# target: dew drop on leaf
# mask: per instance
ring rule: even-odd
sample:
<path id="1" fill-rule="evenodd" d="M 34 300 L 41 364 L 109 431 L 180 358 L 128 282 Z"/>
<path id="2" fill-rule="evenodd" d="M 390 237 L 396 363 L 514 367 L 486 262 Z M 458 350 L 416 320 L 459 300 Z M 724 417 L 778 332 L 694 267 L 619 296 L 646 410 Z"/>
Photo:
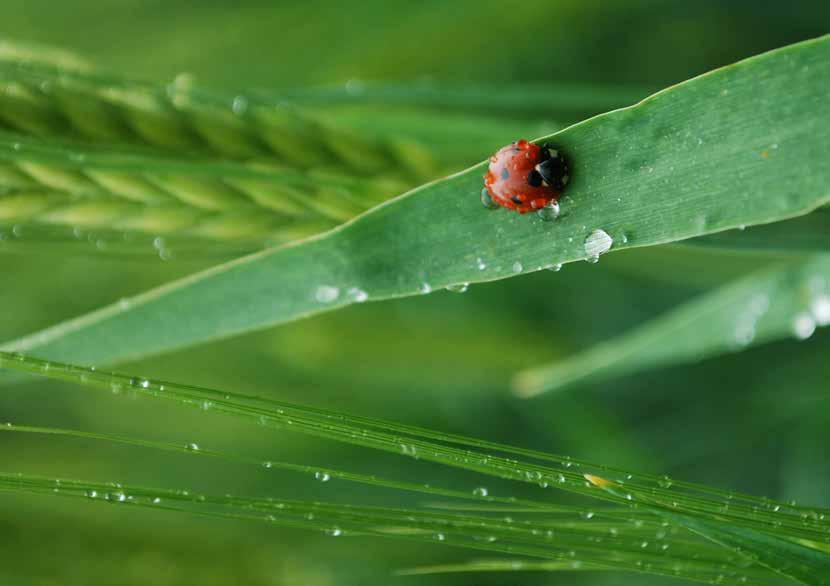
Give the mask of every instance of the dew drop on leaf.
<path id="1" fill-rule="evenodd" d="M 244 115 L 248 108 L 248 99 L 241 95 L 237 95 L 239 96 L 234 97 L 232 103 L 232 111 L 235 115 L 240 116 Z"/>
<path id="2" fill-rule="evenodd" d="M 545 221 L 553 221 L 557 219 L 560 215 L 560 207 L 558 203 L 552 200 L 551 202 L 540 209 L 536 212 L 538 217 Z"/>
<path id="3" fill-rule="evenodd" d="M 463 293 L 467 291 L 469 287 L 469 282 L 464 282 L 456 284 L 448 285 L 445 290 L 456 293 Z"/>
<path id="4" fill-rule="evenodd" d="M 335 301 L 339 296 L 340 292 L 338 288 L 336 287 L 325 285 L 320 285 L 315 292 L 315 299 L 321 303 L 330 303 Z"/>
<path id="5" fill-rule="evenodd" d="M 321 482 L 328 482 L 331 478 L 329 474 L 325 472 L 319 471 L 314 473 L 314 478 L 317 480 Z"/>
<path id="6" fill-rule="evenodd" d="M 480 197 L 482 205 L 487 209 L 492 210 L 499 208 L 499 205 L 493 200 L 488 191 L 486 187 L 482 189 Z"/>
<path id="7" fill-rule="evenodd" d="M 479 497 L 484 497 L 488 496 L 488 492 L 487 488 L 483 487 L 478 487 L 473 490 L 473 495 Z"/>
<path id="8" fill-rule="evenodd" d="M 594 263 L 598 261 L 599 256 L 610 250 L 613 244 L 613 239 L 603 229 L 596 229 L 585 240 L 584 245 L 585 253 L 588 261 Z"/>
<path id="9" fill-rule="evenodd" d="M 830 324 L 830 295 L 823 294 L 813 298 L 810 309 L 817 325 L 824 326 Z"/>
<path id="10" fill-rule="evenodd" d="M 813 318 L 809 313 L 803 312 L 798 314 L 793 318 L 792 329 L 794 334 L 797 339 L 802 340 L 809 338 L 814 332 L 816 328 L 816 323 Z"/>

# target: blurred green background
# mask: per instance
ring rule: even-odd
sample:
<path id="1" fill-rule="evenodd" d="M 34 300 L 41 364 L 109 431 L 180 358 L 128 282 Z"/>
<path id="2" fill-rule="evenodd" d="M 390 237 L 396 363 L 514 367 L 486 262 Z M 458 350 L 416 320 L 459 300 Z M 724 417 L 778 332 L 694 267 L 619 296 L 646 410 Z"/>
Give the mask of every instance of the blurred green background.
<path id="1" fill-rule="evenodd" d="M 582 264 L 479 286 L 462 295 L 442 292 L 418 298 L 361 305 L 264 332 L 120 367 L 123 371 L 377 416 L 599 462 L 789 500 L 830 507 L 830 462 L 823 447 L 830 444 L 828 387 L 830 334 L 820 331 L 807 342 L 784 342 L 713 360 L 523 401 L 508 394 L 509 377 L 521 368 L 562 357 L 621 332 L 697 294 L 775 260 L 763 255 L 733 255 L 684 247 L 663 247 L 608 255 L 597 265 Z M 62 46 L 125 76 L 166 83 L 185 71 L 202 85 L 231 93 L 262 90 L 274 95 L 301 96 L 310 88 L 326 87 L 347 97 L 371 82 L 415 83 L 423 87 L 510 87 L 514 84 L 589 88 L 613 106 L 747 56 L 828 32 L 830 6 L 827 2 L 525 1 L 331 2 L 75 0 L 4 0 L 0 6 L 0 37 Z M 670 579 L 612 574 L 487 574 L 393 577 L 394 569 L 476 558 L 470 551 L 365 538 L 334 539 L 307 532 L 143 510 L 0 494 L 0 579 L 9 584 L 515 584 L 669 584 Z M 461 472 L 291 435 L 274 433 L 173 406 L 89 394 L 69 386 L 38 381 L 5 388 L 0 396 L 0 421 L 105 431 L 219 448 L 265 459 L 281 459 L 472 489 L 480 481 Z M 414 504 L 416 497 L 222 463 L 99 443 L 1 434 L 1 470 L 198 490 L 359 502 Z M 210 260 L 123 259 L 92 251 L 34 253 L 20 247 L 0 252 L 0 339 L 8 340 L 210 265 Z M 598 111 L 591 103 L 579 109 L 540 106 L 538 113 L 500 108 L 473 110 L 355 101 L 313 105 L 321 114 L 344 126 L 380 128 L 421 141 L 455 168 L 475 163 L 502 144 L 523 136 L 531 138 Z M 425 133 L 419 121 L 448 119 L 463 133 Z M 511 486 L 504 491 L 518 496 L 529 489 Z"/>

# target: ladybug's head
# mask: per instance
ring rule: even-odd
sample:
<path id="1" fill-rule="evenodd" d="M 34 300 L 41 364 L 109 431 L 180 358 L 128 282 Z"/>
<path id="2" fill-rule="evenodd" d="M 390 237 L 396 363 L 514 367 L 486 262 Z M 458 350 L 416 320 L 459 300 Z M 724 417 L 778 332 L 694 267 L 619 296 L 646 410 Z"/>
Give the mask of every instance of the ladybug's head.
<path id="1" fill-rule="evenodd" d="M 563 155 L 552 145 L 546 143 L 540 146 L 540 152 L 539 161 L 532 172 L 528 175 L 528 182 L 534 186 L 538 186 L 543 185 L 552 187 L 560 191 L 564 190 L 570 178 L 568 165 Z"/>

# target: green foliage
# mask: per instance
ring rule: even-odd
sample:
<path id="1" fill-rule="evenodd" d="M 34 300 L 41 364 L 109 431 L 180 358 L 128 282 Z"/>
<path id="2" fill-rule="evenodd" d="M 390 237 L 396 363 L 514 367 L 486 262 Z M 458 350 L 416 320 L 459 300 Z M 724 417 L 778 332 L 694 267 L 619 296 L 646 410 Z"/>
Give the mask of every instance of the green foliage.
<path id="1" fill-rule="evenodd" d="M 140 296 L 4 346 L 62 360 L 109 363 L 170 350 L 284 322 L 361 301 L 427 293 L 434 289 L 508 277 L 577 260 L 597 260 L 604 251 L 660 244 L 745 225 L 769 222 L 807 213 L 828 201 L 824 162 L 830 158 L 828 128 L 816 127 L 815 119 L 825 119 L 824 81 L 830 52 L 830 36 L 753 58 L 660 92 L 636 106 L 593 118 L 550 137 L 571 156 L 574 178 L 562 202 L 563 216 L 554 222 L 511 214 L 485 214 L 477 202 L 484 164 L 417 189 L 322 237 L 232 262 Z M 608 244 L 595 251 L 589 244 L 598 233 Z M 756 104 L 757 79 L 763 80 L 764 101 Z M 760 117 L 769 122 L 762 126 L 750 123 Z M 241 303 L 227 307 L 229 297 Z"/>
<path id="2" fill-rule="evenodd" d="M 644 369 L 713 357 L 723 353 L 742 350 L 750 345 L 790 337 L 802 340 L 811 337 L 817 328 L 830 324 L 830 296 L 827 291 L 830 280 L 830 256 L 816 255 L 799 262 L 783 263 L 710 292 L 624 334 L 592 347 L 588 351 L 548 366 L 542 366 L 520 373 L 515 380 L 515 391 L 522 395 L 530 396 L 588 379 L 599 379 L 632 374 Z M 699 328 L 700 323 L 709 324 L 706 328 Z"/>
<path id="3" fill-rule="evenodd" d="M 716 584 L 823 585 L 828 581 L 828 361 L 828 198 L 828 4 L 689 3 L 636 0 L 619 4 L 531 0 L 509 8 L 495 0 L 399 4 L 370 0 L 347 7 L 325 0 L 293 5 L 244 0 L 234 4 L 9 0 L 0 10 L 0 36 L 0 426 L 0 580 L 13 584 L 354 585 L 401 583 L 436 586 L 509 583 L 661 586 L 682 580 Z M 512 139 L 541 137 L 558 142 L 575 169 L 556 221 L 481 209 L 482 160 Z M 138 377 L 110 374 L 102 367 L 115 362 Z"/>
<path id="4" fill-rule="evenodd" d="M 335 537 L 347 532 L 436 541 L 462 547 L 569 561 L 566 569 L 611 567 L 684 577 L 710 583 L 745 583 L 750 579 L 768 581 L 760 566 L 807 584 L 823 585 L 830 557 L 818 544 L 827 540 L 830 528 L 825 520 L 830 511 L 800 508 L 770 500 L 724 492 L 663 477 L 637 475 L 571 459 L 389 422 L 200 388 L 109 373 L 0 353 L 0 367 L 78 382 L 91 388 L 102 388 L 123 397 L 127 391 L 162 400 L 179 402 L 254 421 L 259 425 L 367 447 L 498 477 L 611 501 L 632 509 L 631 516 L 623 509 L 600 512 L 598 521 L 591 509 L 582 510 L 581 519 L 590 523 L 515 521 L 481 516 L 370 508 L 339 504 L 221 497 L 176 491 L 43 479 L 20 475 L 0 475 L 0 488 L 14 491 L 58 494 L 149 506 L 158 505 L 184 511 L 178 503 L 197 504 L 196 513 L 246 519 L 258 518 L 251 509 L 267 521 L 288 526 L 322 529 Z M 314 478 L 325 483 L 334 478 L 436 495 L 534 507 L 532 512 L 547 513 L 549 504 L 490 497 L 486 488 L 476 488 L 469 496 L 427 485 L 415 486 L 367 476 L 317 469 Z M 36 432 L 126 442 L 154 448 L 200 453 L 199 444 L 180 446 L 94 434 L 8 425 L 6 431 Z M 682 527 L 712 541 L 728 546 L 743 562 L 708 551 L 706 545 L 673 538 Z M 310 473 L 311 467 L 269 462 L 264 467 Z M 717 566 L 717 575 L 697 566 L 701 560 Z M 633 523 L 635 530 L 615 528 L 622 521 Z M 610 543 L 597 549 L 594 545 L 608 534 Z M 664 519 L 663 523 L 645 525 L 647 520 Z M 220 453 L 206 452 L 208 456 L 228 457 Z M 649 549 L 648 535 L 656 541 Z M 602 523 L 607 514 L 612 526 Z"/>

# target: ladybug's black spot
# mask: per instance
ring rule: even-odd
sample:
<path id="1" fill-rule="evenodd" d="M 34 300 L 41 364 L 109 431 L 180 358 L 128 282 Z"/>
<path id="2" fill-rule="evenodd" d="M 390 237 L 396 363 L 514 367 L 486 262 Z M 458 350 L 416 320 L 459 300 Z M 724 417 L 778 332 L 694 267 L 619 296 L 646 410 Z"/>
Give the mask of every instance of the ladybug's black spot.
<path id="1" fill-rule="evenodd" d="M 512 196 L 511 199 L 515 204 L 521 204 L 522 202 L 521 198 L 518 196 Z"/>
<path id="2" fill-rule="evenodd" d="M 503 180 L 507 180 L 508 179 L 510 175 L 508 170 L 505 166 L 502 171 L 501 173 L 501 177 Z"/>
<path id="3" fill-rule="evenodd" d="M 533 169 L 527 176 L 527 182 L 530 186 L 535 187 L 541 187 L 543 179 L 539 172 Z"/>

